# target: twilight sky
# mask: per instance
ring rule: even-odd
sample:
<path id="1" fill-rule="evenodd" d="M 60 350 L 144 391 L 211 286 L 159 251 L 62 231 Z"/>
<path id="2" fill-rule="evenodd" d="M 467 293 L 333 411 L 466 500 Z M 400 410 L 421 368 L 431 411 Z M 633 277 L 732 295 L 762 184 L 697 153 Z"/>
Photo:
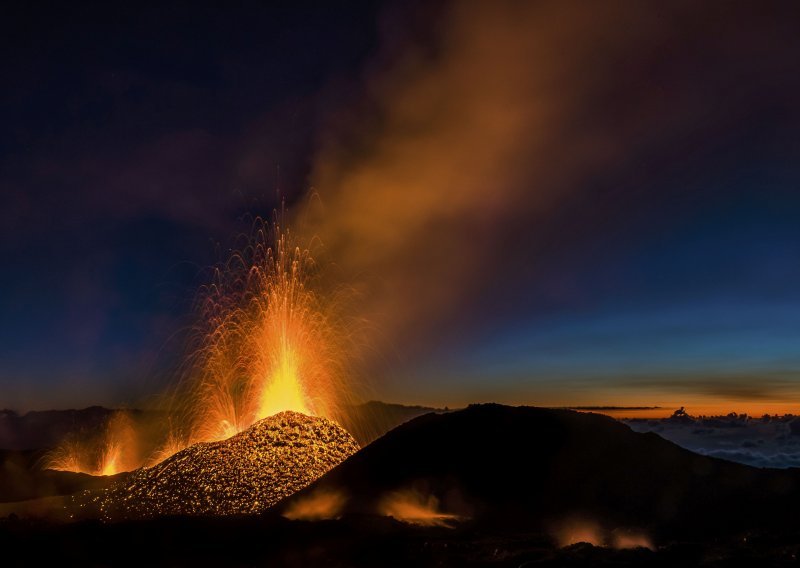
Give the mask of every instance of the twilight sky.
<path id="1" fill-rule="evenodd" d="M 2 47 L 0 179 L 0 405 L 18 409 L 136 403 L 168 382 L 180 358 L 193 295 L 252 214 L 268 215 L 283 196 L 306 233 L 319 234 L 341 278 L 364 293 L 360 309 L 377 331 L 364 368 L 375 397 L 401 402 L 456 405 L 476 400 L 542 404 L 711 405 L 738 410 L 800 406 L 800 63 L 799 9 L 795 3 L 675 3 L 613 1 L 601 6 L 567 2 L 349 3 L 347 9 L 311 2 L 264 3 L 243 1 L 217 6 L 179 2 L 120 8 L 99 4 L 27 3 L 5 9 L 0 25 Z M 306 210 L 311 186 L 318 192 L 325 213 Z"/>

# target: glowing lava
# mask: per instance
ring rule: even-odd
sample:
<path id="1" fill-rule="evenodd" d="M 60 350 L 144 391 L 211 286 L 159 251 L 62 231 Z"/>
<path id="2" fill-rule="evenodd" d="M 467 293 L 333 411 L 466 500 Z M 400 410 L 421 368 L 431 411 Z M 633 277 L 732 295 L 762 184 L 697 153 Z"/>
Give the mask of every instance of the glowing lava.
<path id="1" fill-rule="evenodd" d="M 282 499 L 305 487 L 358 450 L 358 445 L 349 433 L 333 422 L 292 412 L 283 412 L 258 422 L 240 434 L 224 441 L 194 444 L 153 467 L 136 471 L 105 490 L 76 495 L 74 503 L 77 515 L 99 515 L 106 519 L 147 518 L 163 515 L 227 515 L 261 513 Z M 326 501 L 327 509 L 341 505 L 335 499 Z"/>
<path id="2" fill-rule="evenodd" d="M 263 419 L 288 410 L 340 422 L 343 405 L 352 392 L 350 357 L 353 322 L 341 319 L 341 292 L 320 295 L 315 291 L 321 287 L 319 272 L 309 250 L 295 245 L 288 230 L 282 231 L 277 221 L 270 224 L 258 218 L 244 247 L 215 268 L 211 284 L 202 288 L 197 301 L 198 323 L 190 337 L 189 354 L 179 382 L 168 397 L 147 432 L 134 433 L 130 422 L 110 421 L 103 437 L 90 441 L 69 439 L 49 457 L 48 467 L 104 475 L 155 465 L 194 443 L 227 440 Z"/>
<path id="3" fill-rule="evenodd" d="M 271 227 L 260 221 L 249 245 L 235 254 L 216 272 L 214 283 L 205 290 L 201 304 L 201 311 L 208 326 L 201 334 L 190 383 L 190 441 L 211 441 L 225 439 L 247 428 L 257 421 L 283 411 L 293 411 L 336 420 L 342 398 L 348 394 L 345 376 L 347 354 L 345 326 L 335 325 L 335 302 L 317 295 L 313 289 L 317 270 L 309 251 L 293 245 L 288 231 L 282 233 L 278 224 Z"/>
<path id="4" fill-rule="evenodd" d="M 110 418 L 101 435 L 88 436 L 75 433 L 69 435 L 51 452 L 44 459 L 44 466 L 50 469 L 108 476 L 139 467 L 138 446 L 136 434 L 132 420 L 125 411 L 116 411 Z"/>

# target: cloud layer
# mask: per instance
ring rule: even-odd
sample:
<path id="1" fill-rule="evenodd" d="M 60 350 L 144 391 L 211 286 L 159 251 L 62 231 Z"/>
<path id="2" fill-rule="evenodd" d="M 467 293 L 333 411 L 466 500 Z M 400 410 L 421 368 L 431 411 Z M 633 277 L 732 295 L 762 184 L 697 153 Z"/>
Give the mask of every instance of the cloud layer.
<path id="1" fill-rule="evenodd" d="M 625 421 L 633 430 L 641 432 L 651 431 L 687 449 L 706 455 L 759 467 L 772 467 L 777 468 L 800 467 L 800 418 L 791 415 L 754 418 L 746 415 L 733 413 L 729 416 L 655 420 L 633 419 Z"/>

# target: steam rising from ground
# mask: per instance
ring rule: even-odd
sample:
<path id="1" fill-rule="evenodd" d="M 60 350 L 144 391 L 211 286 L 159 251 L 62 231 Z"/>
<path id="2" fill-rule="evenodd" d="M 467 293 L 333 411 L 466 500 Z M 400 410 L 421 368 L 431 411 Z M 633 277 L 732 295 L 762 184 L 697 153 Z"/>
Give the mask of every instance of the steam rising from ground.
<path id="1" fill-rule="evenodd" d="M 353 349 L 349 345 L 357 325 L 339 310 L 342 296 L 335 290 L 317 291 L 318 269 L 309 249 L 300 245 L 276 220 L 271 224 L 258 219 L 244 247 L 215 269 L 213 281 L 201 291 L 198 301 L 198 323 L 192 338 L 181 382 L 171 392 L 161 397 L 161 407 L 147 424 L 134 425 L 123 412 L 114 415 L 99 438 L 69 437 L 48 456 L 45 466 L 57 469 L 107 475 L 157 464 L 192 444 L 226 440 L 265 418 L 287 410 L 343 422 L 343 411 L 354 395 Z"/>
<path id="2" fill-rule="evenodd" d="M 400 490 L 385 496 L 379 504 L 379 511 L 382 515 L 392 517 L 402 522 L 422 526 L 430 526 L 451 527 L 454 522 L 460 520 L 460 516 L 440 511 L 439 500 L 433 495 L 425 495 L 415 490 Z"/>
<path id="3" fill-rule="evenodd" d="M 559 546 L 564 547 L 580 543 L 586 543 L 596 546 L 607 546 L 618 549 L 640 548 L 638 547 L 653 549 L 652 540 L 643 532 L 638 530 L 618 528 L 613 530 L 604 527 L 598 522 L 592 520 L 580 518 L 574 518 L 565 520 L 555 525 L 551 531 Z"/>
<path id="4" fill-rule="evenodd" d="M 563 547 L 579 543 L 587 543 L 595 546 L 599 546 L 603 544 L 603 538 L 602 533 L 598 524 L 590 521 L 580 521 L 572 520 L 561 523 L 554 532 L 559 545 Z"/>
<path id="5" fill-rule="evenodd" d="M 284 511 L 283 516 L 291 520 L 315 521 L 338 518 L 347 500 L 345 495 L 340 492 L 326 489 L 318 489 L 310 494 L 296 499 L 290 503 L 286 510 Z"/>

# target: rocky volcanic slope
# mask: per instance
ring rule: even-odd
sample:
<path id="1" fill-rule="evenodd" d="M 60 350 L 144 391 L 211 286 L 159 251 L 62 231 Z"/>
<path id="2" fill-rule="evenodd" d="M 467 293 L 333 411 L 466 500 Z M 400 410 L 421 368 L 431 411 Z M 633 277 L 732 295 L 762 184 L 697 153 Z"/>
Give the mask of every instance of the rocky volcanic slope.
<path id="1" fill-rule="evenodd" d="M 128 518 L 146 518 L 164 515 L 225 515 L 258 513 L 306 486 L 357 451 L 360 447 L 349 433 L 333 422 L 293 412 L 284 412 L 257 422 L 247 430 L 227 440 L 218 442 L 194 444 L 154 467 L 135 471 L 125 479 L 104 491 L 85 494 L 76 498 L 75 503 L 79 510 L 99 511 L 102 517 L 111 519 Z"/>

